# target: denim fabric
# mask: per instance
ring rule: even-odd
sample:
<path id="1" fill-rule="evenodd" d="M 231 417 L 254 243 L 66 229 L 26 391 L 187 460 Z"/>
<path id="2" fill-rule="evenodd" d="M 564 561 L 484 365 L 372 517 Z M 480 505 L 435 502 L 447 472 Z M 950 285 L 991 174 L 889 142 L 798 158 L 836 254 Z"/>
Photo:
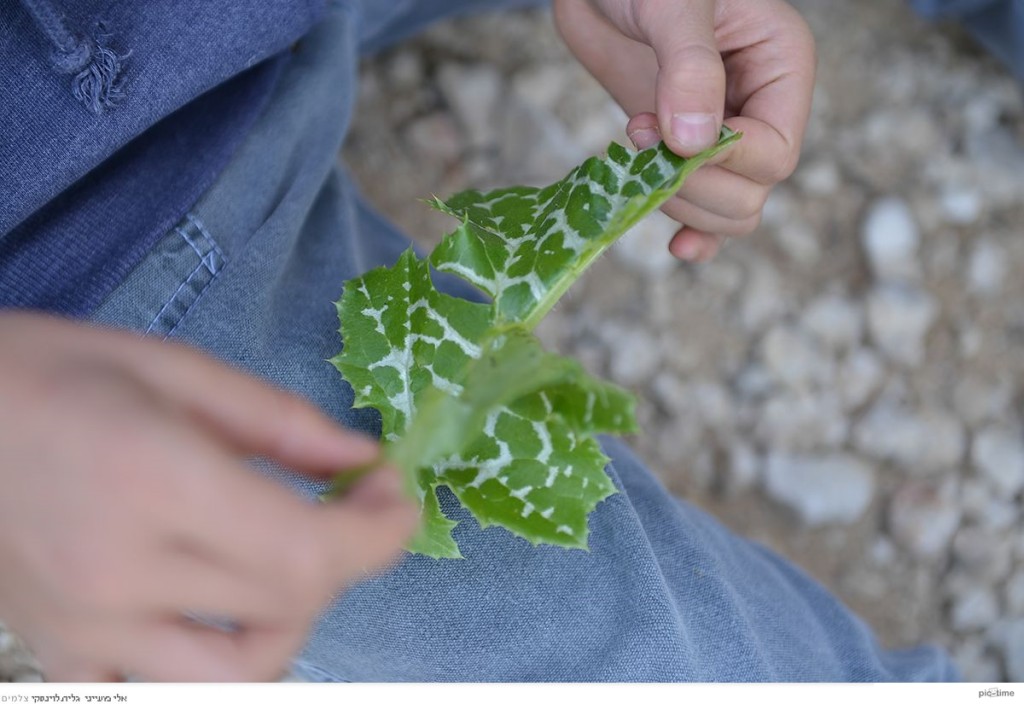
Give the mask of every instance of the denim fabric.
<path id="1" fill-rule="evenodd" d="M 983 46 L 1002 60 L 1019 80 L 1024 80 L 1024 3 L 1019 0 L 912 0 L 913 7 L 926 16 L 933 18 L 943 17 L 958 20 Z"/>
<path id="2" fill-rule="evenodd" d="M 243 73 L 176 111 L 124 146 L 90 173 L 0 238 L 0 307 L 22 307 L 74 316 L 86 315 L 98 305 L 210 186 L 243 139 L 264 106 L 287 55 L 278 55 Z"/>
<path id="3" fill-rule="evenodd" d="M 659 681 L 692 680 L 942 680 L 957 676 L 948 659 L 933 647 L 893 653 L 881 649 L 867 627 L 804 573 L 764 548 L 732 534 L 703 512 L 673 499 L 637 459 L 616 442 L 609 442 L 610 474 L 621 492 L 601 504 L 592 518 L 590 552 L 532 546 L 500 529 L 481 531 L 446 491 L 441 497 L 444 509 L 463 521 L 457 535 L 467 559 L 441 561 L 409 555 L 392 571 L 349 589 L 322 616 L 295 667 L 297 675 L 318 680 Z M 375 411 L 351 409 L 352 391 L 326 361 L 340 347 L 334 305 L 347 278 L 395 259 L 410 243 L 363 202 L 334 157 L 347 128 L 355 96 L 356 62 L 362 36 L 359 11 L 336 6 L 295 51 L 267 107 L 226 169 L 189 214 L 96 312 L 94 319 L 188 342 L 252 373 L 299 392 L 351 428 L 379 433 Z M 263 468 L 310 497 L 318 486 L 273 467 Z M 390 17 L 390 31 L 401 33 L 401 18 Z"/>
<path id="4" fill-rule="evenodd" d="M 71 94 L 69 77 L 54 70 L 48 42 L 18 2 L 0 3 L 0 89 L 0 124 L 5 128 L 0 135 L 0 194 L 0 234 L 10 229 L 160 119 L 246 69 L 286 49 L 311 26 L 323 11 L 324 0 L 177 0 L 173 2 L 111 2 L 107 0 L 64 0 L 61 4 L 69 24 L 81 33 L 96 34 L 96 22 L 103 21 L 111 50 L 130 55 L 124 62 L 125 102 L 99 116 L 88 111 Z"/>

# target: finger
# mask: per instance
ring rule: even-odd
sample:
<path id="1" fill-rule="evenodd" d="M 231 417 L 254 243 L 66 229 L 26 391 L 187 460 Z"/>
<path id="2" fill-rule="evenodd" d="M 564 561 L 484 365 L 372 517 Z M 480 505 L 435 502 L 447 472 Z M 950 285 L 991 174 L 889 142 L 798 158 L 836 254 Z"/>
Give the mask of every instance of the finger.
<path id="1" fill-rule="evenodd" d="M 626 134 L 638 151 L 650 148 L 662 141 L 661 134 L 656 114 L 648 112 L 641 112 L 630 118 L 626 126 Z"/>
<path id="2" fill-rule="evenodd" d="M 789 177 L 796 168 L 802 137 L 802 129 L 796 134 L 787 135 L 771 124 L 751 117 L 741 116 L 725 120 L 730 128 L 743 133 L 743 137 L 736 142 L 710 162 L 762 185 L 771 186 Z"/>
<path id="3" fill-rule="evenodd" d="M 556 0 L 553 8 L 556 27 L 576 57 L 616 100 L 628 115 L 654 110 L 654 99 L 658 66 L 657 58 L 649 45 L 645 43 L 638 29 L 629 26 L 617 27 L 603 12 L 599 12 L 589 0 Z M 620 25 L 626 24 L 623 17 L 615 16 Z"/>
<path id="4" fill-rule="evenodd" d="M 178 544 L 158 553 L 156 564 L 147 570 L 141 594 L 148 600 L 142 613 L 151 618 L 167 618 L 183 614 L 247 625 L 265 625 L 278 624 L 286 620 L 292 612 L 289 604 L 281 600 L 278 594 L 261 581 L 241 575 L 189 546 Z"/>
<path id="5" fill-rule="evenodd" d="M 402 555 L 402 551 L 420 526 L 420 508 L 399 489 L 403 485 L 400 477 L 375 474 L 363 481 L 372 486 L 359 488 L 354 496 L 336 505 L 328 504 L 322 506 L 319 518 L 322 524 L 320 535 L 331 536 L 328 546 L 332 554 L 333 571 L 332 578 L 335 584 L 347 584 L 364 578 L 385 568 L 393 566 Z"/>
<path id="6" fill-rule="evenodd" d="M 760 213 L 747 218 L 733 219 L 714 214 L 684 200 L 674 198 L 662 205 L 662 211 L 672 218 L 688 227 L 704 232 L 708 232 L 727 237 L 745 236 L 754 232 L 760 223 Z"/>
<path id="7" fill-rule="evenodd" d="M 361 481 L 370 487 L 355 486 L 352 496 L 329 504 L 308 503 L 275 482 L 240 465 L 211 443 L 193 434 L 189 464 L 176 470 L 211 477 L 210 481 L 192 481 L 180 490 L 183 495 L 170 503 L 190 518 L 185 522 L 172 513 L 161 518 L 168 524 L 168 539 L 243 578 L 257 582 L 286 609 L 296 612 L 314 611 L 346 581 L 381 566 L 398 553 L 416 525 L 418 511 L 412 501 L 405 496 L 401 480 L 385 469 L 377 470 Z M 258 601 L 249 608 L 259 609 Z"/>
<path id="8" fill-rule="evenodd" d="M 663 3 L 651 2 L 636 6 L 636 22 L 656 56 L 659 66 L 655 95 L 655 103 L 661 132 L 669 148 L 683 156 L 691 156 L 713 145 L 717 140 L 724 113 L 726 86 L 726 74 L 715 36 L 715 0 L 690 0 L 686 2 Z"/>
<path id="9" fill-rule="evenodd" d="M 729 219 L 742 220 L 758 215 L 762 211 L 770 191 L 770 187 L 758 183 L 718 166 L 705 166 L 690 176 L 674 197 L 686 201 L 698 208 Z"/>
<path id="10" fill-rule="evenodd" d="M 682 227 L 674 236 L 669 244 L 669 251 L 676 257 L 684 261 L 695 263 L 705 262 L 713 258 L 717 253 L 720 247 L 720 238 L 713 234 L 699 231 L 689 227 Z"/>
<path id="11" fill-rule="evenodd" d="M 374 461 L 380 451 L 378 445 L 366 436 L 343 429 L 308 403 L 292 394 L 273 387 L 183 345 L 156 342 L 120 332 L 96 331 L 91 341 L 115 359 L 119 359 L 145 384 L 161 398 L 168 400 L 200 420 L 239 451 L 273 458 L 285 465 L 308 473 L 324 475 L 336 472 L 341 467 L 365 464 Z"/>
<path id="12" fill-rule="evenodd" d="M 775 183 L 790 175 L 795 167 L 811 108 L 816 66 L 814 39 L 809 29 L 796 10 L 786 2 L 766 2 L 756 8 L 762 15 L 760 19 L 752 18 L 752 26 L 724 33 L 723 50 L 728 52 L 727 68 L 731 77 L 727 99 L 730 112 L 726 122 L 733 128 L 744 133 L 744 138 L 721 162 L 730 169 L 766 184 Z"/>

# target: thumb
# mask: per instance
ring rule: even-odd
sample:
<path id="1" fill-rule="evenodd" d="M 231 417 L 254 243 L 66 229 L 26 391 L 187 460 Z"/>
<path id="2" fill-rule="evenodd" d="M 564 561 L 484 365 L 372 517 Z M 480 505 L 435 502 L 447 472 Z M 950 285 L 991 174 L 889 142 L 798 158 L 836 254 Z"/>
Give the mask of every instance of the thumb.
<path id="1" fill-rule="evenodd" d="M 715 0 L 691 0 L 687 2 L 659 3 L 643 3 L 644 9 L 638 11 L 638 23 L 655 53 L 659 67 L 656 89 L 656 109 L 661 133 L 670 149 L 682 156 L 691 156 L 713 145 L 717 140 L 723 117 L 725 97 L 725 70 L 715 39 Z"/>

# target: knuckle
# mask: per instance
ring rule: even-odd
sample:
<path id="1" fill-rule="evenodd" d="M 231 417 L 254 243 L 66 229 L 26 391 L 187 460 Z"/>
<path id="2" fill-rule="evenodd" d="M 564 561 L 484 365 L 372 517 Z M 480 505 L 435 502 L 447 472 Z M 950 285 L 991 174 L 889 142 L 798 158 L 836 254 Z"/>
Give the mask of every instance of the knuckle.
<path id="1" fill-rule="evenodd" d="M 759 212 L 754 215 L 744 219 L 741 224 L 738 234 L 740 236 L 747 236 L 753 234 L 759 227 L 761 223 L 762 217 L 761 213 Z"/>
<path id="2" fill-rule="evenodd" d="M 743 191 L 742 195 L 738 196 L 738 206 L 739 216 L 743 219 L 747 219 L 759 215 L 762 211 L 766 202 L 768 194 L 768 189 L 753 187 Z"/>
<path id="3" fill-rule="evenodd" d="M 725 81 L 725 69 L 720 55 L 714 47 L 705 44 L 695 43 L 689 43 L 675 48 L 671 51 L 670 58 L 673 65 L 677 67 L 675 72 L 681 83 L 688 83 L 694 75 L 703 77 L 712 78 L 718 81 Z"/>
<path id="4" fill-rule="evenodd" d="M 772 162 L 767 170 L 767 178 L 770 183 L 778 183 L 787 179 L 795 172 L 799 161 L 799 151 L 794 148 L 790 148 L 783 157 Z"/>

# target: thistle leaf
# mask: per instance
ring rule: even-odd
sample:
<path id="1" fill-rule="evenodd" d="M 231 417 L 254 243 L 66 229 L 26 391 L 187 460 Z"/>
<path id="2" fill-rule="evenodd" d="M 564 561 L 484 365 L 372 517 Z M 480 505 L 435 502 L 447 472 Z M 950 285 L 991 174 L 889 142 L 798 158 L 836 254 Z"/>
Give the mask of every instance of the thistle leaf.
<path id="1" fill-rule="evenodd" d="M 543 188 L 512 187 L 485 193 L 466 191 L 446 201 L 434 200 L 432 206 L 463 221 L 462 226 L 442 241 L 429 257 L 436 269 L 458 275 L 493 297 L 498 320 L 523 322 L 531 330 L 584 270 L 620 236 L 675 193 L 691 172 L 739 139 L 740 135 L 724 127 L 719 143 L 689 160 L 678 156 L 662 145 L 634 153 L 612 142 L 605 158 L 591 157 L 556 184 Z"/>
<path id="2" fill-rule="evenodd" d="M 409 491 L 421 500 L 423 527 L 407 549 L 435 557 L 460 557 L 452 532 L 456 524 L 441 511 L 436 489 L 446 485 L 482 527 L 501 526 L 531 542 L 586 549 L 588 513 L 616 490 L 604 470 L 607 460 L 594 436 L 599 433 L 635 432 L 634 397 L 622 389 L 589 376 L 576 361 L 544 351 L 531 331 L 587 266 L 631 226 L 672 196 L 688 174 L 740 137 L 725 129 L 717 146 L 687 160 L 673 154 L 663 146 L 636 153 L 612 144 L 605 159 L 590 158 L 561 181 L 545 188 L 511 188 L 487 193 L 465 192 L 434 206 L 461 219 L 462 224 L 439 245 L 427 261 L 407 250 L 393 267 L 375 269 L 347 283 L 338 310 L 345 347 L 332 361 L 354 389 L 356 407 L 374 407 L 381 413 L 383 439 L 389 461 L 404 469 Z M 492 297 L 490 304 L 474 303 L 440 293 L 432 283 L 429 266 L 461 276 Z"/>

